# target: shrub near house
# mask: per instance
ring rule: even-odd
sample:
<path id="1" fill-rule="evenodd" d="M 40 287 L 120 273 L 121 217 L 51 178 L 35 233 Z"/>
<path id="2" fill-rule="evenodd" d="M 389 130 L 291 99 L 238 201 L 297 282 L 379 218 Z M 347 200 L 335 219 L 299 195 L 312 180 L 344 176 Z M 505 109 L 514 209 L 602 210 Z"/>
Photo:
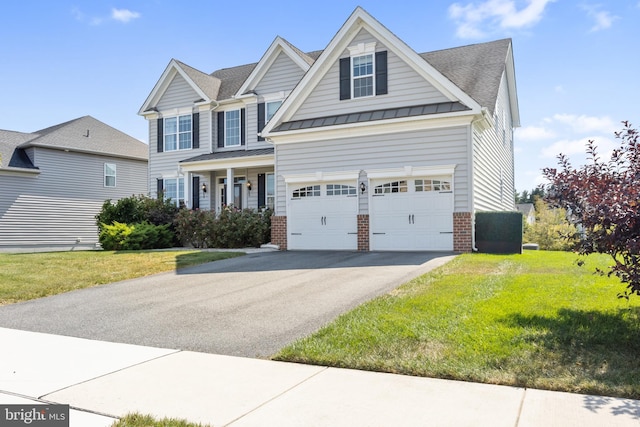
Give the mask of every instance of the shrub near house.
<path id="1" fill-rule="evenodd" d="M 178 209 L 170 200 L 156 199 L 141 195 L 120 199 L 115 204 L 108 200 L 104 202 L 100 213 L 95 217 L 99 230 L 99 242 L 105 250 L 134 250 L 167 248 L 173 246 L 175 240 L 174 222 Z"/>
<path id="2" fill-rule="evenodd" d="M 212 211 L 181 209 L 176 218 L 176 233 L 182 244 L 200 248 L 212 247 L 227 248 L 257 247 L 264 243 L 269 242 L 271 231 L 271 211 L 267 209 L 260 212 L 252 209 L 241 210 L 231 207 L 226 207 L 218 214 Z"/>

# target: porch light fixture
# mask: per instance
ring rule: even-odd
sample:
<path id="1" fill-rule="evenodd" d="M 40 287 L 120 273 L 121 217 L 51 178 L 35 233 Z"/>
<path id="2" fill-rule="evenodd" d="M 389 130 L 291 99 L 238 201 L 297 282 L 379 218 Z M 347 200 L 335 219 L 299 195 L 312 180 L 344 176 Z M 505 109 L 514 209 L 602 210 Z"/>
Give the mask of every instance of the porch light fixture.
<path id="1" fill-rule="evenodd" d="M 249 192 L 250 190 L 251 192 L 252 186 L 252 185 L 250 181 L 249 180 L 246 184 L 246 186 Z"/>
<path id="2" fill-rule="evenodd" d="M 203 183 L 201 187 L 202 192 L 205 194 L 207 193 L 207 188 L 206 183 Z"/>
<path id="3" fill-rule="evenodd" d="M 366 189 L 365 183 L 363 181 L 362 183 L 361 181 L 360 186 L 361 193 L 364 193 Z"/>

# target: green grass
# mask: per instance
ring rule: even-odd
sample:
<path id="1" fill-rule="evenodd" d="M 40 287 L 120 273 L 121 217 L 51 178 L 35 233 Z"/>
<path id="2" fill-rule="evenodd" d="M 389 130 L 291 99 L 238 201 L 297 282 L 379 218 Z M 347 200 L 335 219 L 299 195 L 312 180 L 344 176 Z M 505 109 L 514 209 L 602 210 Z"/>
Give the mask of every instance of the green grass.
<path id="1" fill-rule="evenodd" d="M 209 427 L 209 425 L 204 425 L 197 423 L 191 423 L 184 420 L 169 418 L 164 418 L 159 420 L 149 415 L 144 415 L 136 413 L 129 414 L 112 424 L 111 427 Z"/>
<path id="2" fill-rule="evenodd" d="M 521 255 L 504 256 L 477 254 L 462 255 L 441 268 L 413 280 L 389 294 L 369 302 L 342 316 L 316 333 L 289 346 L 273 357 L 278 360 L 479 382 L 640 399 L 640 298 L 632 298 L 630 302 L 615 297 L 625 287 L 615 280 L 593 274 L 595 266 L 603 268 L 610 262 L 607 256 L 590 256 L 583 267 L 576 266 L 577 255 L 561 252 L 528 251 Z"/>
<path id="3" fill-rule="evenodd" d="M 0 305 L 8 304 L 66 292 L 73 290 L 134 278 L 242 255 L 244 253 L 230 252 L 175 251 L 125 251 L 121 252 L 103 251 L 80 251 L 76 252 L 59 252 L 16 254 L 0 253 Z"/>

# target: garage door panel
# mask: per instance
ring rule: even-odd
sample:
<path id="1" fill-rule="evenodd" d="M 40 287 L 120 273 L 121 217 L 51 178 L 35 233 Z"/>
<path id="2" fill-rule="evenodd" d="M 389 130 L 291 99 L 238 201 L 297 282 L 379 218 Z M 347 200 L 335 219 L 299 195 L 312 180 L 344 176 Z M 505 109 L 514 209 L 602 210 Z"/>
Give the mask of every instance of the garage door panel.
<path id="1" fill-rule="evenodd" d="M 450 189 L 450 179 L 440 179 L 436 180 L 407 178 L 406 180 L 376 180 L 371 183 L 375 191 L 387 191 L 381 195 L 372 194 L 370 206 L 370 221 L 371 227 L 370 244 L 371 250 L 453 250 L 453 193 Z M 402 189 L 406 182 L 406 191 Z"/>
<path id="2" fill-rule="evenodd" d="M 304 250 L 348 250 L 357 249 L 357 196 L 355 183 L 317 183 L 306 186 L 320 189 L 313 192 L 312 197 L 293 197 L 294 194 L 299 196 L 298 188 L 290 189 L 289 195 L 287 227 L 288 231 L 288 248 Z"/>

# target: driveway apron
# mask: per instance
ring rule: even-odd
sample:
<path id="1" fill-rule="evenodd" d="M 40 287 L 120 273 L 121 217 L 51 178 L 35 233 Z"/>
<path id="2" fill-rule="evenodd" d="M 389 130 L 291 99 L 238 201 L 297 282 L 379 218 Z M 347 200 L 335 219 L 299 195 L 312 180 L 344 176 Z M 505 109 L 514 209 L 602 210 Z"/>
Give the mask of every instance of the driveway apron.
<path id="1" fill-rule="evenodd" d="M 248 357 L 267 357 L 286 345 L 313 332 L 339 315 L 368 300 L 388 292 L 404 282 L 452 259 L 453 255 L 447 253 L 405 252 L 305 252 L 256 253 L 179 270 L 115 283 L 0 307 L 0 327 L 19 329 L 107 341 Z"/>

